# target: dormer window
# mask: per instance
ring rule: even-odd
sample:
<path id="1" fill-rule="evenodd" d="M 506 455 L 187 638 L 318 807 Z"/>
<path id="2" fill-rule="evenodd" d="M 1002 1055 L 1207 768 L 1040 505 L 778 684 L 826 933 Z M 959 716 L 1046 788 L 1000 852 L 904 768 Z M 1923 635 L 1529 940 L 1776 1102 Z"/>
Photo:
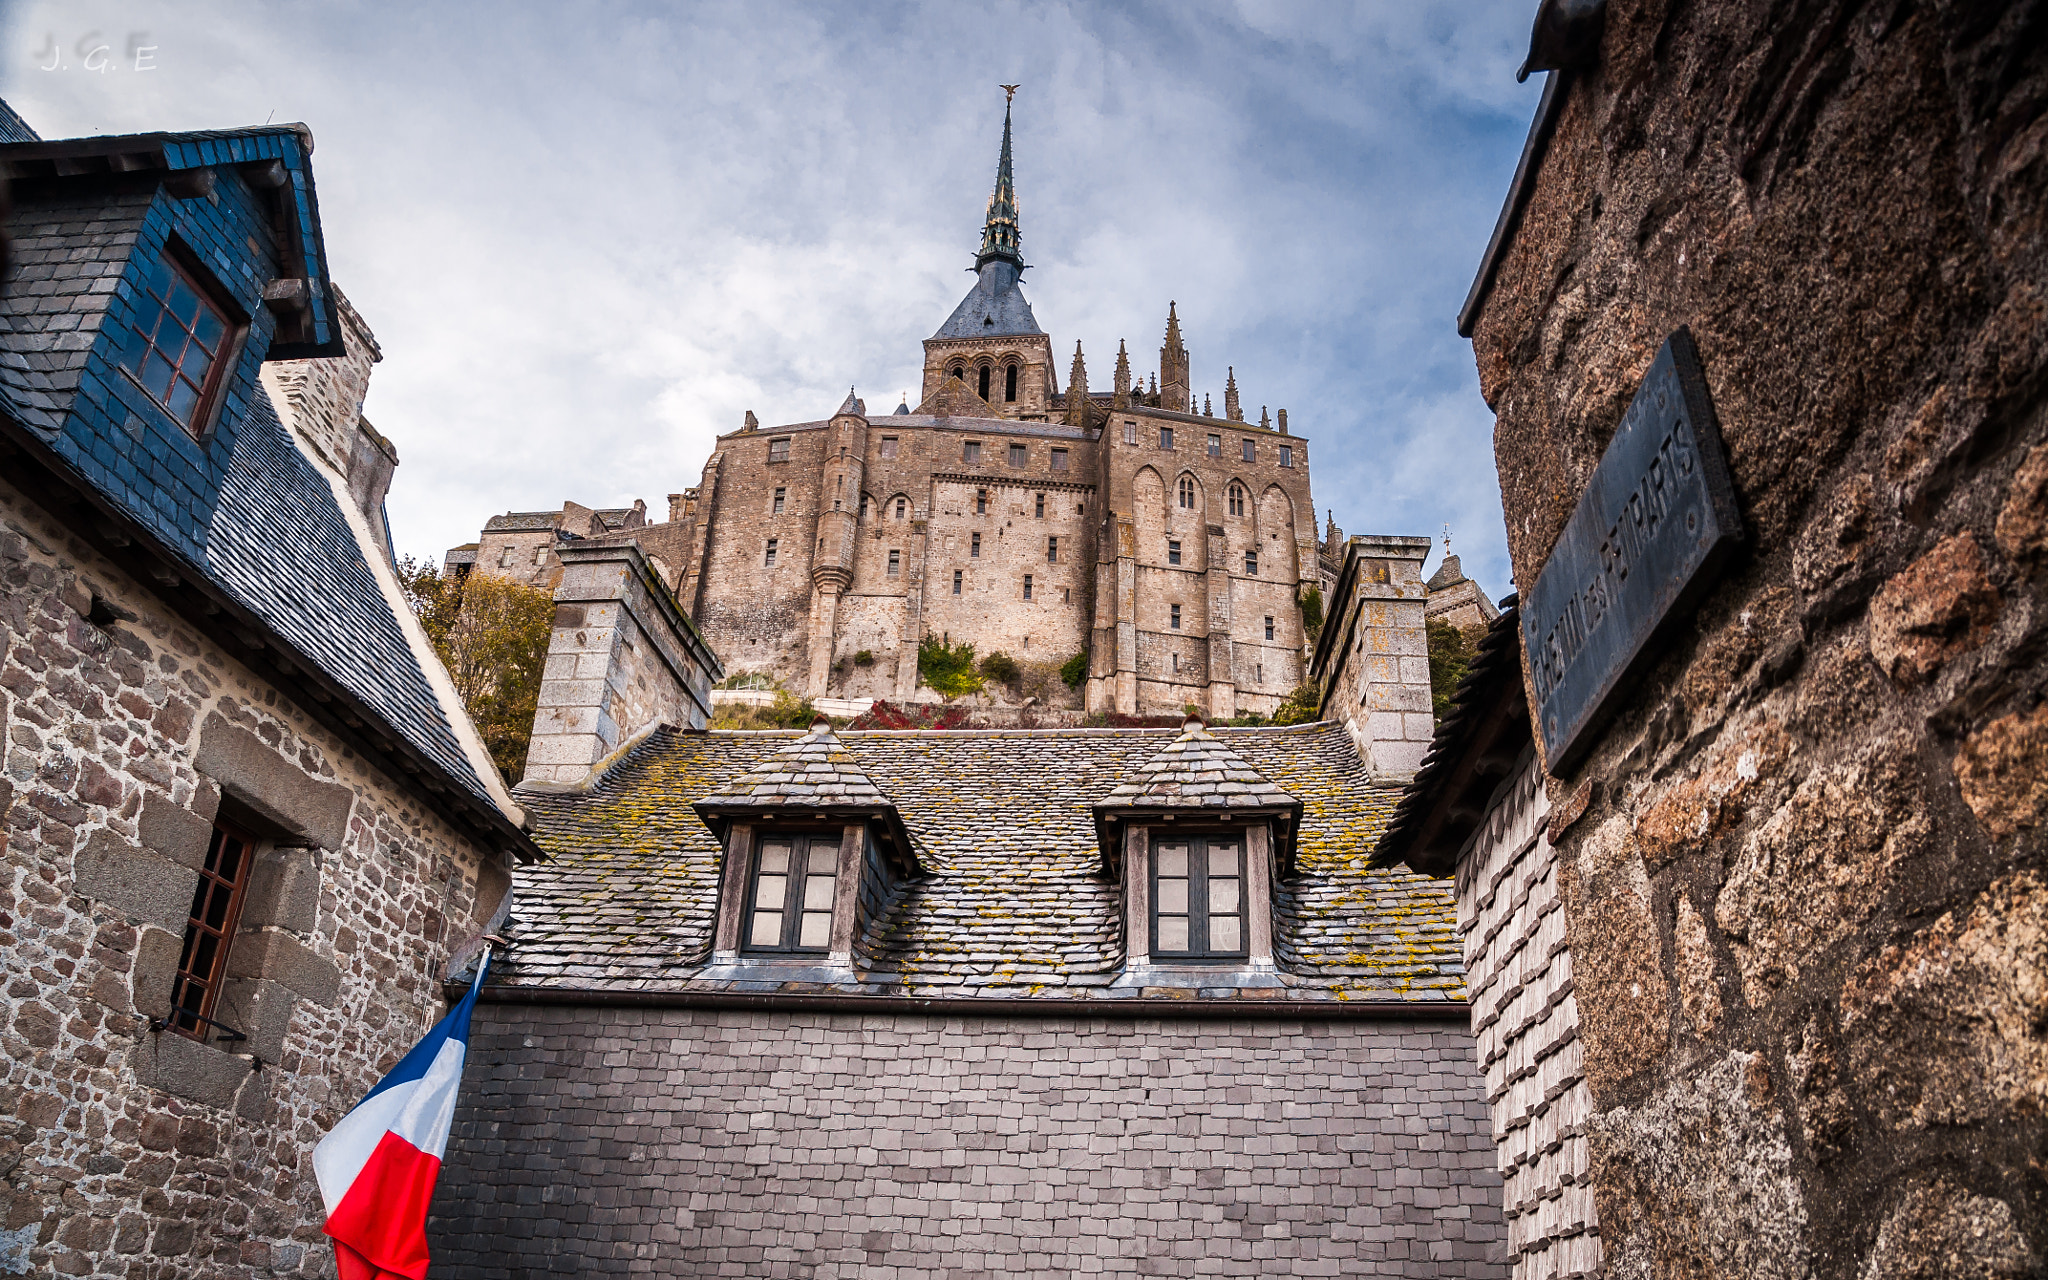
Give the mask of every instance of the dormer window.
<path id="1" fill-rule="evenodd" d="M 840 839 L 837 832 L 763 835 L 747 906 L 744 951 L 825 954 L 830 945 Z"/>
<path id="2" fill-rule="evenodd" d="M 1247 955 L 1246 902 L 1246 856 L 1243 838 L 1234 834 L 1155 837 L 1152 852 L 1152 956 L 1160 960 L 1239 959 Z"/>
<path id="3" fill-rule="evenodd" d="M 195 439 L 203 434 L 216 391 L 229 362 L 225 357 L 236 331 L 224 305 L 196 277 L 167 254 L 156 261 L 142 285 L 135 322 L 119 361 L 145 390 Z"/>

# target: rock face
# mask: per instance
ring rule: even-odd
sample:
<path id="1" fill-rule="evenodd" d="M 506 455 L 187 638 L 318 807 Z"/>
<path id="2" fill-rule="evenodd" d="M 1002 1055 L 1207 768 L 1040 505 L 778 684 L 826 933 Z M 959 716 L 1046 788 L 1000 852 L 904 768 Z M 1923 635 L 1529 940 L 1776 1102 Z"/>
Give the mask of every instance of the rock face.
<path id="1" fill-rule="evenodd" d="M 1609 4 L 1597 64 L 1574 75 L 1513 239 L 1502 254 L 1473 334 L 1483 393 L 1498 415 L 1497 458 L 1516 581 L 1533 584 L 1659 344 L 1685 324 L 1699 346 L 1751 540 L 1570 776 L 1551 780 L 1556 804 L 1593 779 L 1592 805 L 1557 836 L 1592 1105 L 1591 1168 L 1610 1275 L 1860 1277 L 2038 1275 L 2048 1240 L 2048 979 L 2048 709 L 2048 595 L 2048 322 L 2048 66 L 2041 4 L 1645 3 Z"/>

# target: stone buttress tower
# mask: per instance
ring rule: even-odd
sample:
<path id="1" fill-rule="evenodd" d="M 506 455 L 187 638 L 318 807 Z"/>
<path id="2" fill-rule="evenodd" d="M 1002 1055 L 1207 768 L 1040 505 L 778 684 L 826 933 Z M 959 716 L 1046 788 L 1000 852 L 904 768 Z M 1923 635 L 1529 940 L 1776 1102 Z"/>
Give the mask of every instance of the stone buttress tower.
<path id="1" fill-rule="evenodd" d="M 817 695 L 827 690 L 834 653 L 839 599 L 853 583 L 868 427 L 864 403 L 851 391 L 829 423 L 830 434 L 822 460 L 812 568 L 812 602 L 809 630 L 809 688 Z"/>
<path id="2" fill-rule="evenodd" d="M 1160 379 L 1158 407 L 1177 412 L 1191 412 L 1191 381 L 1189 355 L 1183 343 L 1175 303 L 1170 302 L 1165 341 L 1161 349 L 1159 379 Z"/>

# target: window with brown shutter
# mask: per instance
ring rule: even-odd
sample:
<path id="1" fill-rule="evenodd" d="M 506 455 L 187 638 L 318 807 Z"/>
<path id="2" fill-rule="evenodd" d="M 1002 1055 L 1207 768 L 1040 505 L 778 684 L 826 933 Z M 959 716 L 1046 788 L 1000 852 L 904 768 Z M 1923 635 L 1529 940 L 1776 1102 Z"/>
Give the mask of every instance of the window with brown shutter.
<path id="1" fill-rule="evenodd" d="M 1152 920 L 1151 955 L 1159 961 L 1245 957 L 1248 953 L 1245 841 L 1235 834 L 1157 837 L 1152 850 Z"/>
<path id="2" fill-rule="evenodd" d="M 743 949 L 751 952 L 824 953 L 830 945 L 840 834 L 822 833 L 770 833 L 761 838 L 746 909 Z"/>

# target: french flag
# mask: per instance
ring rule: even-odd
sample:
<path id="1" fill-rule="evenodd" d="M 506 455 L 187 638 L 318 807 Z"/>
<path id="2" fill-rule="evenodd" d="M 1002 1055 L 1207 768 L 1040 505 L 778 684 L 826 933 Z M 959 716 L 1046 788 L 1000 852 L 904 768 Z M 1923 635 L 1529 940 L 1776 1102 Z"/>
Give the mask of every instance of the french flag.
<path id="1" fill-rule="evenodd" d="M 425 1229 L 429 1205 L 449 1135 L 466 1054 L 471 1015 L 491 957 L 487 946 L 469 992 L 317 1146 L 312 1159 L 328 1217 L 323 1230 L 334 1242 L 339 1280 L 426 1280 L 429 1258 Z"/>

